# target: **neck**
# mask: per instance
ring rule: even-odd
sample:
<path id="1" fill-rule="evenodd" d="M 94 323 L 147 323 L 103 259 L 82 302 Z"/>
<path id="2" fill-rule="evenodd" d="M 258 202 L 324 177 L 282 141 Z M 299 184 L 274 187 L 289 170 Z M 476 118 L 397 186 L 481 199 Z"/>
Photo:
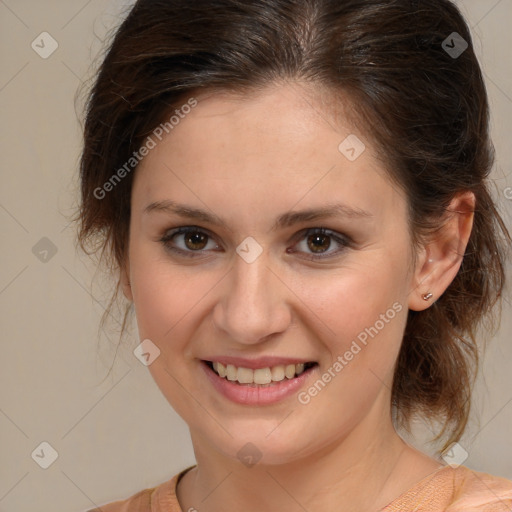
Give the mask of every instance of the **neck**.
<path id="1" fill-rule="evenodd" d="M 178 487 L 178 499 L 184 511 L 197 509 L 202 512 L 230 512 L 242 509 L 247 512 L 282 510 L 302 512 L 327 511 L 342 509 L 352 512 L 378 510 L 386 505 L 438 466 L 436 462 L 408 446 L 397 434 L 392 424 L 391 418 L 389 414 L 384 417 L 367 417 L 344 438 L 335 440 L 309 456 L 278 465 L 260 464 L 247 468 L 237 460 L 221 456 L 202 439 L 191 433 L 198 465 L 186 474 Z"/>

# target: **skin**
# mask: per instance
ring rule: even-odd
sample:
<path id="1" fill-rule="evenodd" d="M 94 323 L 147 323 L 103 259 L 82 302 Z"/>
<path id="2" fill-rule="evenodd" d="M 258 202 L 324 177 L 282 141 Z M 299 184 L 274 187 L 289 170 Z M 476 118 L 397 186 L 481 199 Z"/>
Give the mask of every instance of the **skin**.
<path id="1" fill-rule="evenodd" d="M 393 370 L 403 336 L 408 309 L 424 310 L 443 293 L 458 271 L 473 223 L 474 196 L 469 193 L 457 195 L 439 233 L 414 253 L 409 236 L 404 192 L 391 184 L 369 138 L 351 126 L 341 109 L 336 117 L 305 85 L 284 83 L 241 98 L 221 93 L 197 95 L 198 105 L 144 158 L 134 177 L 128 258 L 121 277 L 125 296 L 134 302 L 140 339 L 149 338 L 162 352 L 148 368 L 163 394 L 189 426 L 198 467 L 188 472 L 178 485 L 178 498 L 183 510 L 217 511 L 330 510 L 364 511 L 380 509 L 441 465 L 408 445 L 396 433 L 390 417 L 390 392 Z M 235 404 L 216 392 L 199 366 L 201 359 L 222 355 L 247 357 L 288 356 L 319 362 L 304 388 L 316 381 L 366 328 L 373 325 L 396 302 L 403 307 L 308 405 L 302 405 L 295 394 L 276 404 L 257 407 Z M 335 217 L 306 221 L 271 231 L 275 219 L 285 212 L 321 207 L 336 201 L 369 212 L 368 218 Z M 226 228 L 161 210 L 144 211 L 148 203 L 170 200 L 209 211 L 225 220 Z M 184 234 L 167 243 L 196 255 L 195 259 L 172 253 L 160 239 L 173 228 L 196 225 L 210 235 L 197 251 Z M 319 243 L 328 257 L 311 262 L 315 247 L 301 231 L 322 227 L 354 240 L 346 248 L 328 237 Z M 349 134 L 356 134 L 367 148 L 355 161 L 349 161 L 337 148 Z M 238 245 L 250 235 L 262 246 L 263 253 L 250 265 L 235 252 Z M 248 441 L 255 445 L 263 457 L 250 469 L 241 463 L 236 454 Z M 429 291 L 435 296 L 428 302 L 421 297 Z"/>

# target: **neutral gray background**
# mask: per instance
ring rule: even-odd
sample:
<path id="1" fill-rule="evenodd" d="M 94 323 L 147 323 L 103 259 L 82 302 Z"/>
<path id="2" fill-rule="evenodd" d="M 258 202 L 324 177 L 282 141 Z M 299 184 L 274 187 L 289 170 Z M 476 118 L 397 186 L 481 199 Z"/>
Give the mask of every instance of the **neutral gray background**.
<path id="1" fill-rule="evenodd" d="M 0 222 L 2 237 L 2 263 L 0 267 L 0 306 L 2 325 L 0 369 L 0 512 L 37 510 L 41 512 L 84 510 L 166 480 L 195 461 L 186 426 L 168 405 L 145 368 L 131 353 L 138 342 L 135 337 L 118 354 L 112 373 L 105 378 L 114 355 L 115 332 L 104 333 L 97 346 L 97 326 L 108 297 L 110 283 L 99 274 L 92 285 L 94 266 L 75 252 L 73 228 L 67 223 L 77 199 L 77 167 L 81 137 L 74 96 L 79 85 L 91 75 L 91 66 L 102 47 L 106 32 L 119 23 L 121 14 L 129 2 L 96 0 L 0 0 L 1 65 L 0 70 L 0 159 L 1 163 Z M 491 342 L 479 377 L 471 426 L 460 444 L 469 454 L 466 466 L 512 479 L 512 390 L 510 370 L 512 359 L 510 294 L 507 298 L 500 330 Z M 506 199 L 505 189 L 512 185 L 511 168 L 512 89 L 511 52 L 512 0 L 467 0 L 459 2 L 473 29 L 476 50 L 482 60 L 493 110 L 492 126 L 498 159 L 493 174 L 494 187 L 509 227 L 511 223 L 512 201 Z M 30 46 L 43 30 L 50 33 L 60 46 L 51 56 L 44 60 Z M 58 452 L 58 457 L 48 469 L 42 469 L 30 455 L 45 440 Z M 425 427 L 418 425 L 419 440 L 424 439 Z"/>

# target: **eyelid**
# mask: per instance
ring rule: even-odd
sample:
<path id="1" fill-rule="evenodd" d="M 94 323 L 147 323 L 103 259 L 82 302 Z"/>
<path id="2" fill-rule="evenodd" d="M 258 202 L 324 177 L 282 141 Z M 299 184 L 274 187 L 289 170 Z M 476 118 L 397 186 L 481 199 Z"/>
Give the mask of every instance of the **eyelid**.
<path id="1" fill-rule="evenodd" d="M 216 235 L 206 228 L 194 225 L 185 225 L 183 226 L 179 226 L 174 228 L 166 229 L 163 235 L 160 239 L 161 241 L 166 240 L 172 239 L 172 237 L 178 234 L 183 234 L 191 232 L 198 232 L 203 233 L 209 236 L 210 238 L 215 239 Z"/>
<path id="2" fill-rule="evenodd" d="M 306 228 L 298 232 L 292 239 L 295 240 L 294 245 L 296 245 L 304 239 L 312 235 L 324 235 L 329 237 L 342 247 L 334 251 L 322 253 L 308 253 L 304 258 L 309 260 L 318 261 L 324 259 L 329 259 L 337 256 L 347 248 L 353 247 L 354 242 L 349 236 L 327 228 L 319 227 L 315 227 L 311 228 Z M 286 252 L 301 253 L 301 251 L 288 251 Z"/>
<path id="3" fill-rule="evenodd" d="M 208 229 L 193 225 L 189 225 L 185 226 L 180 226 L 175 228 L 167 229 L 161 237 L 157 240 L 162 243 L 167 251 L 183 255 L 190 258 L 199 257 L 205 251 L 204 249 L 195 251 L 190 250 L 186 250 L 168 245 L 173 238 L 179 235 L 196 232 L 204 234 L 208 237 L 208 241 L 212 240 L 216 243 L 217 247 L 221 246 L 217 240 L 216 236 L 210 231 Z"/>

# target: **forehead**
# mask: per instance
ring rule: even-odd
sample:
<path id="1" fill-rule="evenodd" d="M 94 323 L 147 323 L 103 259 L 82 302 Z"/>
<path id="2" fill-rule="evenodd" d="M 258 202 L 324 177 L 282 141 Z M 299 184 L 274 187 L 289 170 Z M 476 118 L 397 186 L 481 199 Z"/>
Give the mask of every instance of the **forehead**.
<path id="1" fill-rule="evenodd" d="M 152 201 L 171 199 L 168 195 L 177 195 L 181 201 L 185 196 L 195 201 L 222 203 L 222 207 L 240 208 L 247 206 L 260 213 L 272 210 L 271 206 L 279 204 L 280 208 L 291 208 L 300 201 L 300 207 L 317 206 L 319 202 L 344 200 L 349 205 L 351 199 L 355 207 L 376 211 L 394 205 L 401 195 L 387 178 L 386 170 L 377 158 L 371 142 L 341 115 L 338 105 L 336 112 L 329 110 L 330 101 L 325 96 L 316 100 L 310 92 L 297 85 L 282 85 L 244 96 L 221 93 L 207 93 L 195 96 L 197 106 L 182 113 L 178 122 L 147 155 L 137 169 L 134 186 L 134 198 L 139 208 Z"/>

